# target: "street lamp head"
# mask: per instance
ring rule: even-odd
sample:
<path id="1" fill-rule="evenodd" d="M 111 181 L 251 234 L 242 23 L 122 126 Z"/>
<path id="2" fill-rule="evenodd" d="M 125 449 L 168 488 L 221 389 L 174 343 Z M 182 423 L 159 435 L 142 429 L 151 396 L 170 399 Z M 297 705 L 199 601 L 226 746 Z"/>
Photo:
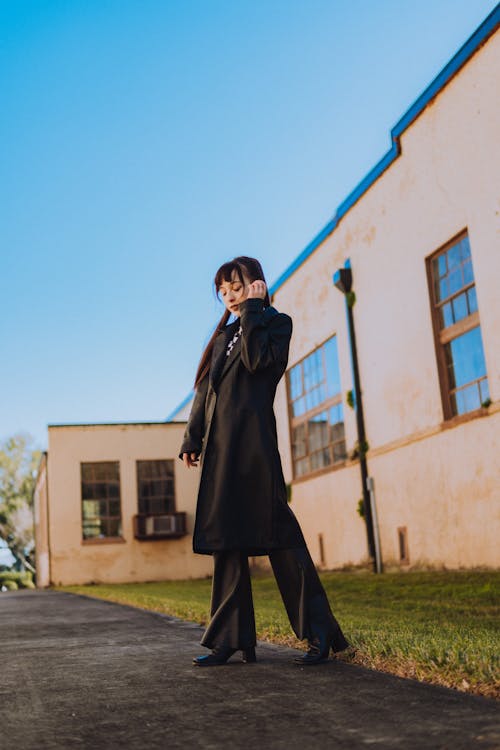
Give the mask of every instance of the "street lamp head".
<path id="1" fill-rule="evenodd" d="M 333 283 L 336 288 L 340 291 L 345 294 L 351 291 L 352 283 L 352 274 L 350 266 L 345 268 L 341 268 L 336 271 L 333 276 Z"/>

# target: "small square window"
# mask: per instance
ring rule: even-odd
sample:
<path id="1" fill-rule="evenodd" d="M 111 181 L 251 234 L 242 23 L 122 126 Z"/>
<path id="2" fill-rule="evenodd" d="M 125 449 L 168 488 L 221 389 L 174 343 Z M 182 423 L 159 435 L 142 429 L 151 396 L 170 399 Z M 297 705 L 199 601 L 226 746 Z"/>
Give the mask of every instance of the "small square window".
<path id="1" fill-rule="evenodd" d="M 81 481 L 82 529 L 83 539 L 94 539 L 110 537 L 120 537 L 122 533 L 121 524 L 120 491 L 119 462 L 106 461 L 81 464 Z"/>
<path id="2" fill-rule="evenodd" d="M 172 459 L 164 459 L 160 460 L 140 460 L 136 462 L 137 474 L 138 514 L 151 515 L 165 515 L 175 513 L 174 468 L 174 463 Z"/>

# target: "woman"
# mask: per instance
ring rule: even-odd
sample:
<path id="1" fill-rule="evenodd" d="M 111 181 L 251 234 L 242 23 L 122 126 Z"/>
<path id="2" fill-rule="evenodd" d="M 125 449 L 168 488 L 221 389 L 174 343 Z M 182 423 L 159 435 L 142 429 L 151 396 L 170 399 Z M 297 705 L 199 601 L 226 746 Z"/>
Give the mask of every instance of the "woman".
<path id="1" fill-rule="evenodd" d="M 236 651 L 242 650 L 244 662 L 255 662 L 256 635 L 248 556 L 268 555 L 293 629 L 299 639 L 308 639 L 309 652 L 294 660 L 303 665 L 314 665 L 327 660 L 330 650 L 341 651 L 349 646 L 332 612 L 297 521 L 288 504 L 278 447 L 273 403 L 277 386 L 286 369 L 292 328 L 292 318 L 272 307 L 260 262 L 252 258 L 240 256 L 220 267 L 215 276 L 216 293 L 221 295 L 226 309 L 200 360 L 195 381 L 196 393 L 179 455 L 187 468 L 200 466 L 201 470 L 193 542 L 193 552 L 214 555 L 210 622 L 201 641 L 212 653 L 194 658 L 196 666 L 223 665 Z M 236 319 L 228 324 L 231 313 Z"/>

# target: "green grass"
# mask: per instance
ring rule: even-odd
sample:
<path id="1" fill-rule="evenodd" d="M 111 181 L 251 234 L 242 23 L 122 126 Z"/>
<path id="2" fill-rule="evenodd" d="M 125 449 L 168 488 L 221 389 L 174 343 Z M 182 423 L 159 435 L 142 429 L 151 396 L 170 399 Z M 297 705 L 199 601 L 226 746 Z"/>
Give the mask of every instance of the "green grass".
<path id="1" fill-rule="evenodd" d="M 335 614 L 355 651 L 341 653 L 338 658 L 402 676 L 456 688 L 463 691 L 498 697 L 500 693 L 499 661 L 500 643 L 499 631 L 500 571 L 416 571 L 389 573 L 377 576 L 365 571 L 321 573 L 321 577 Z M 207 622 L 211 585 L 209 578 L 196 580 L 143 583 L 60 587 L 65 590 L 89 595 L 169 614 L 202 624 Z M 305 648 L 293 635 L 274 578 L 268 574 L 253 574 L 253 587 L 258 639 Z"/>

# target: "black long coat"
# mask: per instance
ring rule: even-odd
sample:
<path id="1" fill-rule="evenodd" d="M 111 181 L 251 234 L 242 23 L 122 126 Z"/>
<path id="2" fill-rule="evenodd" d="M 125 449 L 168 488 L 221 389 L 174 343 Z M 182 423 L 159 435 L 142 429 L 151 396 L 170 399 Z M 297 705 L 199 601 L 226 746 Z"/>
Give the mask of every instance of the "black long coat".
<path id="1" fill-rule="evenodd" d="M 200 478 L 193 543 L 194 552 L 205 554 L 232 549 L 244 550 L 249 555 L 264 555 L 273 550 L 306 546 L 298 523 L 287 502 L 286 489 L 277 442 L 276 424 L 273 405 L 277 385 L 286 370 L 292 327 L 292 318 L 272 307 L 265 308 L 262 299 L 251 298 L 240 304 L 240 318 L 229 325 L 216 338 L 209 373 L 197 388 L 179 456 L 186 452 L 200 453 Z M 230 354 L 226 356 L 227 345 L 241 323 L 242 333 Z"/>

